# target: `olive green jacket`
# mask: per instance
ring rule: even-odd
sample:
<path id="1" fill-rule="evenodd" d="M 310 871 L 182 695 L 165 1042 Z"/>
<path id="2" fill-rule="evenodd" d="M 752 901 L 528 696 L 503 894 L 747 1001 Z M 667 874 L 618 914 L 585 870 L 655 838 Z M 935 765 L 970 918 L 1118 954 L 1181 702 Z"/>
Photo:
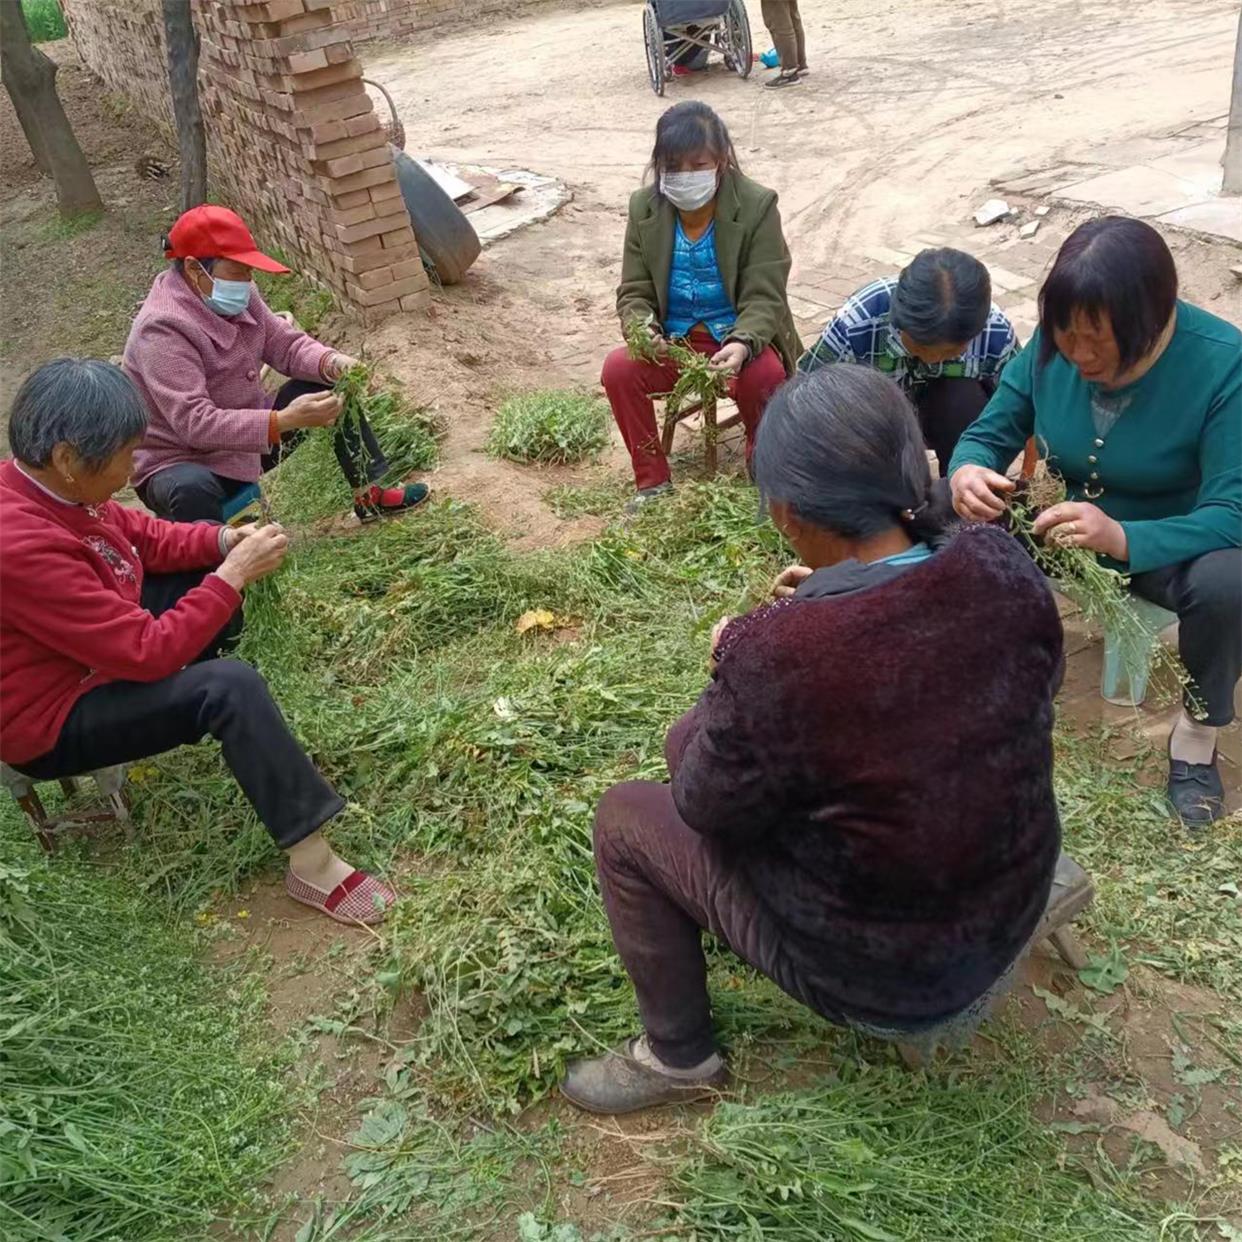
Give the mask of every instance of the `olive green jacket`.
<path id="1" fill-rule="evenodd" d="M 734 171 L 724 173 L 716 199 L 715 249 L 723 283 L 737 312 L 736 324 L 728 339 L 744 342 L 755 356 L 770 344 L 779 352 L 788 374 L 792 374 L 803 348 L 787 299 L 786 287 L 791 261 L 782 231 L 776 193 Z M 657 197 L 652 187 L 644 187 L 631 195 L 617 306 L 623 328 L 634 319 L 665 322 L 677 211 L 667 200 Z"/>

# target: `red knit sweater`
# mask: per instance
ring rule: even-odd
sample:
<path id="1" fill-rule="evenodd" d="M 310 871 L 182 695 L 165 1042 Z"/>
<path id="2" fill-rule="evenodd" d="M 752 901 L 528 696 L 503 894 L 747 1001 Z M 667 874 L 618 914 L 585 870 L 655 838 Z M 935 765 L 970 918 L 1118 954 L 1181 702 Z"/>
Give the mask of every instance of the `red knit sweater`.
<path id="1" fill-rule="evenodd" d="M 220 562 L 218 527 L 205 523 L 175 525 L 110 501 L 97 507 L 62 504 L 38 488 L 9 461 L 0 464 L 0 759 L 13 765 L 31 761 L 51 750 L 73 705 L 87 691 L 113 680 L 152 682 L 168 676 L 193 660 L 228 621 L 239 605 L 240 596 L 218 576 L 211 574 L 158 619 L 140 605 L 143 572 L 166 573 L 208 567 Z"/>

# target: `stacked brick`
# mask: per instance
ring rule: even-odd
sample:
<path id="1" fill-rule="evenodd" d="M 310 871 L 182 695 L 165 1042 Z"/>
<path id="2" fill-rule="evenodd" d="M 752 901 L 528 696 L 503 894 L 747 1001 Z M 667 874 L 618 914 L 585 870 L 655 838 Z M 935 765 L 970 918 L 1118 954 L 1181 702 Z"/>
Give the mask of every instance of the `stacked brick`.
<path id="1" fill-rule="evenodd" d="M 430 29 L 451 22 L 471 21 L 490 15 L 511 15 L 516 8 L 532 4 L 536 0 L 339 0 L 333 7 L 338 22 L 347 29 L 355 42 L 378 40 L 404 41 L 414 32 Z"/>
<path id="2" fill-rule="evenodd" d="M 346 29 L 335 21 L 333 0 L 193 0 L 195 24 L 200 34 L 200 97 L 216 193 L 245 216 L 262 245 L 277 246 L 370 320 L 427 304 L 429 288 L 382 128 L 362 81 L 362 70 Z M 66 0 L 74 37 L 88 65 L 165 125 L 169 114 L 166 81 L 159 0 Z"/>
<path id="3" fill-rule="evenodd" d="M 163 37 L 162 11 L 159 0 L 61 0 L 74 45 L 85 63 L 113 91 L 123 96 L 143 115 L 171 134 L 173 121 Z"/>
<path id="4" fill-rule="evenodd" d="M 305 255 L 322 280 L 371 318 L 424 305 L 428 297 L 428 285 L 381 124 L 362 82 L 362 68 L 346 31 L 335 22 L 332 0 L 264 0 L 259 4 L 228 0 L 197 0 L 196 20 L 201 33 L 201 92 L 214 160 L 227 169 L 241 199 L 263 203 L 262 219 L 288 253 Z"/>

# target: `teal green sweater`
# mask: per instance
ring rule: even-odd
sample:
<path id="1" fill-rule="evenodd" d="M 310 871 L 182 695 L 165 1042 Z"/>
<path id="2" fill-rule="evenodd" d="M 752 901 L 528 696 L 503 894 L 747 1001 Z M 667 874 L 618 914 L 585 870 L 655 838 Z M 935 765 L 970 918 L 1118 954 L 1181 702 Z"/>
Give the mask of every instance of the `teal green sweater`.
<path id="1" fill-rule="evenodd" d="M 1131 575 L 1189 560 L 1216 549 L 1242 546 L 1242 333 L 1226 321 L 1179 300 L 1174 337 L 1150 371 L 1132 385 L 1112 391 L 1087 383 L 1059 353 L 1045 366 L 1039 366 L 1040 332 L 1036 332 L 1025 350 L 1006 367 L 993 399 L 958 441 L 948 472 L 970 463 L 1004 472 L 1032 434 L 1052 468 L 1065 479 L 1071 499 L 1092 501 L 1124 527 L 1130 559 L 1120 567 Z M 1119 413 L 1111 428 L 1093 412 L 1093 399 L 1101 399 Z"/>

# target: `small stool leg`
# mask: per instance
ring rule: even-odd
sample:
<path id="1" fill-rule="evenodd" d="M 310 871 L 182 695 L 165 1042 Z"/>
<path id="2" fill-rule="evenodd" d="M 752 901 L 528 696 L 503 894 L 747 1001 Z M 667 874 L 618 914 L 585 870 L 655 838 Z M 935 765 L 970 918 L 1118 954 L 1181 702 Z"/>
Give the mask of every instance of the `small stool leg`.
<path id="1" fill-rule="evenodd" d="M 679 417 L 676 407 L 666 404 L 661 437 L 661 447 L 665 458 L 670 454 Z"/>
<path id="2" fill-rule="evenodd" d="M 707 396 L 703 402 L 703 414 L 705 445 L 705 467 L 708 478 L 714 478 L 717 472 L 717 439 L 716 408 L 717 404 L 715 396 Z"/>
<path id="3" fill-rule="evenodd" d="M 19 796 L 16 800 L 35 833 L 41 847 L 48 854 L 55 852 L 56 843 L 53 831 L 40 798 L 36 790 L 32 786 L 27 792 Z"/>
<path id="4" fill-rule="evenodd" d="M 59 783 L 65 796 L 70 798 L 74 797 L 77 791 L 77 787 L 75 778 L 69 777 L 64 778 L 60 778 Z"/>
<path id="5" fill-rule="evenodd" d="M 1066 964 L 1075 970 L 1084 969 L 1088 964 L 1088 957 L 1071 926 L 1067 924 L 1052 932 L 1048 938 Z"/>

